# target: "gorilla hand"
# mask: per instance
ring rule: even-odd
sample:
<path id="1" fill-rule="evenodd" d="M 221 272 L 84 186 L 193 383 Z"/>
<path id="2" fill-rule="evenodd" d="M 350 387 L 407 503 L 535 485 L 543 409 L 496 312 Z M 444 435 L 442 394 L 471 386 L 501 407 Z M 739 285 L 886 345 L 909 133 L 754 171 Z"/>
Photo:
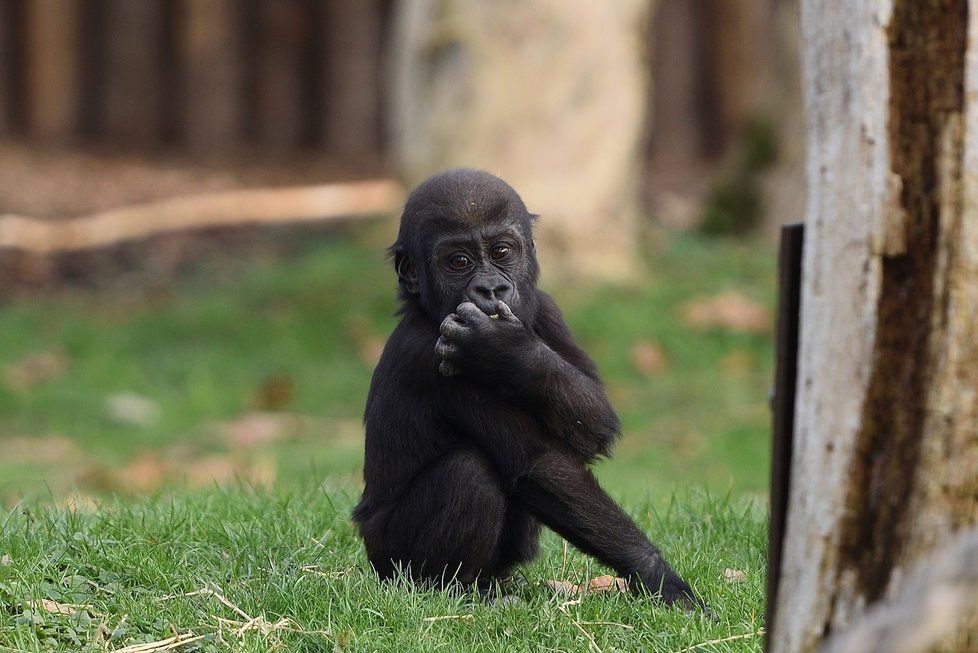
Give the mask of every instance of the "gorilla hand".
<path id="1" fill-rule="evenodd" d="M 487 315 L 471 302 L 462 303 L 442 321 L 440 328 L 441 335 L 435 344 L 435 352 L 442 358 L 439 369 L 443 376 L 454 376 L 464 372 L 480 376 L 491 376 L 496 370 L 509 369 L 511 365 L 519 363 L 534 337 L 504 302 L 498 301 L 494 315 Z"/>

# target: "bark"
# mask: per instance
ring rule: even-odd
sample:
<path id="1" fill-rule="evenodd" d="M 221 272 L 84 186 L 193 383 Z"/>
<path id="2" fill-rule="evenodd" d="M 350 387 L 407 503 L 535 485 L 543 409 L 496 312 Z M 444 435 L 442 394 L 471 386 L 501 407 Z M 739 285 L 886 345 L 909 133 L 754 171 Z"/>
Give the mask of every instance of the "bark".
<path id="1" fill-rule="evenodd" d="M 507 179 L 522 194 L 531 211 L 541 214 L 538 232 L 544 266 L 550 273 L 617 278 L 629 275 L 635 262 L 638 163 L 648 85 L 645 63 L 647 0 L 596 2 L 589 0 L 548 0 L 485 2 L 477 0 L 402 0 L 395 5 L 392 53 L 392 150 L 405 180 L 413 184 L 439 169 L 461 165 L 485 168 Z"/>
<path id="2" fill-rule="evenodd" d="M 800 359 L 792 483 L 777 616 L 772 632 L 773 652 L 813 651 L 825 636 L 857 620 L 870 604 L 897 594 L 905 569 L 954 533 L 978 523 L 978 236 L 978 107 L 964 100 L 978 92 L 977 0 L 897 0 L 881 3 L 874 0 L 806 0 L 802 3 L 808 135 L 808 197 Z M 960 624 L 939 650 L 978 651 L 978 629 L 974 621 Z"/>

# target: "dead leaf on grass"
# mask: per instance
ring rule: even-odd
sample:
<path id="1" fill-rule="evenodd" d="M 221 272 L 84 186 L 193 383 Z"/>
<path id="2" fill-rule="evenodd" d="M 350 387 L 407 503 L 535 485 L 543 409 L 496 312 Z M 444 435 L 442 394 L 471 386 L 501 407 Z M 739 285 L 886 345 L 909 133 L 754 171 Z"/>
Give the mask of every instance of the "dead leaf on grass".
<path id="1" fill-rule="evenodd" d="M 0 438 L 0 458 L 9 463 L 42 464 L 51 464 L 75 462 L 83 455 L 76 443 L 68 438 L 58 435 L 51 435 L 39 437 L 12 436 Z"/>
<path id="2" fill-rule="evenodd" d="M 66 371 L 68 362 L 66 354 L 59 350 L 54 350 L 32 354 L 4 367 L 2 376 L 4 384 L 11 390 L 20 394 L 24 394 L 44 382 L 62 375 Z"/>
<path id="3" fill-rule="evenodd" d="M 250 412 L 232 421 L 221 424 L 218 428 L 225 442 L 232 448 L 247 448 L 270 443 L 283 439 L 289 430 L 291 420 L 289 416 L 278 413 L 262 412 Z"/>
<path id="4" fill-rule="evenodd" d="M 110 419 L 117 423 L 130 426 L 143 427 L 151 426 L 159 420 L 161 412 L 159 404 L 152 399 L 132 392 L 124 392 L 108 396 L 105 401 L 105 409 Z"/>
<path id="5" fill-rule="evenodd" d="M 626 579 L 609 575 L 604 575 L 591 579 L 588 584 L 588 591 L 594 593 L 613 592 L 617 591 L 623 593 L 628 591 L 628 583 Z"/>
<path id="6" fill-rule="evenodd" d="M 720 328 L 736 332 L 759 334 L 768 333 L 772 325 L 771 315 L 765 307 L 737 291 L 726 291 L 711 297 L 697 297 L 686 303 L 683 308 L 683 319 L 688 326 L 698 329 Z"/>
<path id="7" fill-rule="evenodd" d="M 374 336 L 365 336 L 357 341 L 357 348 L 360 359 L 369 367 L 375 367 L 379 361 L 385 346 L 385 339 Z"/>
<path id="8" fill-rule="evenodd" d="M 628 584 L 626 579 L 607 575 L 603 575 L 592 579 L 585 584 L 575 584 L 568 581 L 546 580 L 542 583 L 558 594 L 567 597 L 573 597 L 585 593 L 628 592 Z"/>
<path id="9" fill-rule="evenodd" d="M 362 315 L 350 315 L 344 323 L 344 330 L 346 334 L 355 344 L 359 357 L 364 364 L 372 368 L 378 363 L 386 341 L 372 332 L 372 325 L 369 319 Z"/>
<path id="10" fill-rule="evenodd" d="M 145 453 L 137 456 L 120 469 L 115 471 L 110 470 L 108 474 L 110 483 L 129 493 L 139 493 L 152 492 L 161 487 L 168 475 L 168 465 L 154 453 Z"/>
<path id="11" fill-rule="evenodd" d="M 750 372 L 754 365 L 753 358 L 749 352 L 739 349 L 735 349 L 724 356 L 719 363 L 720 368 L 727 376 L 739 377 L 743 376 Z"/>
<path id="12" fill-rule="evenodd" d="M 0 565 L 5 566 L 10 565 L 12 561 L 12 560 L 9 554 L 3 554 L 0 558 Z"/>
<path id="13" fill-rule="evenodd" d="M 240 480 L 257 485 L 268 485 L 274 482 L 277 475 L 277 466 L 271 457 L 261 457 L 251 461 L 243 461 L 224 454 L 212 454 L 190 463 L 177 472 L 183 474 L 188 485 L 192 487 L 206 487 L 214 484 L 227 485 Z"/>
<path id="14" fill-rule="evenodd" d="M 295 382 L 292 376 L 283 373 L 268 376 L 262 382 L 252 397 L 251 405 L 258 410 L 273 411 L 280 411 L 286 409 L 293 401 L 295 393 Z"/>
<path id="15" fill-rule="evenodd" d="M 39 599 L 41 600 L 30 601 L 26 604 L 29 608 L 35 611 L 41 611 L 53 614 L 68 616 L 74 615 L 81 611 L 86 611 L 91 610 L 92 606 L 88 605 L 79 605 L 62 603 L 48 599 Z"/>
<path id="16" fill-rule="evenodd" d="M 734 584 L 746 582 L 748 578 L 746 572 L 737 569 L 727 568 L 723 570 L 723 579 L 729 584 Z"/>
<path id="17" fill-rule="evenodd" d="M 668 366 L 668 361 L 663 350 L 658 344 L 648 341 L 637 341 L 632 346 L 630 350 L 630 359 L 633 366 L 637 371 L 646 376 L 653 376 L 662 373 Z"/>
<path id="18" fill-rule="evenodd" d="M 92 496 L 77 492 L 72 492 L 57 502 L 59 506 L 72 513 L 93 513 L 97 511 L 99 507 L 98 503 Z"/>

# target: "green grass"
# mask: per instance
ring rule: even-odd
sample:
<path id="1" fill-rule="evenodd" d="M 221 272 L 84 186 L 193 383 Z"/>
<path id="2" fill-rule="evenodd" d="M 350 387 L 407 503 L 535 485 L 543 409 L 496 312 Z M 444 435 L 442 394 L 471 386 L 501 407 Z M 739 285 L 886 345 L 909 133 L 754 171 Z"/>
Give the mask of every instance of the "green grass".
<path id="1" fill-rule="evenodd" d="M 348 514 L 358 494 L 362 455 L 361 413 L 376 350 L 394 325 L 394 279 L 384 253 L 390 225 L 311 239 L 291 261 L 246 261 L 201 269 L 170 285 L 97 293 L 72 291 L 0 304 L 0 502 L 10 511 L 0 536 L 0 650 L 103 650 L 191 631 L 208 637 L 196 643 L 203 651 L 574 650 L 619 650 L 679 651 L 710 641 L 695 651 L 756 651 L 762 646 L 764 494 L 768 480 L 769 417 L 766 402 L 772 367 L 772 334 L 688 326 L 684 307 L 693 298 L 731 290 L 773 309 L 774 253 L 762 243 L 680 236 L 650 247 L 645 273 L 628 287 L 551 287 L 579 341 L 596 358 L 626 431 L 614 457 L 595 469 L 603 485 L 627 507 L 717 611 L 717 621 L 660 608 L 644 597 L 600 595 L 569 604 L 540 583 L 545 579 L 580 581 L 607 572 L 574 551 L 564 560 L 560 540 L 548 533 L 540 560 L 526 570 L 513 588 L 521 603 L 493 607 L 475 599 L 378 584 L 369 571 Z M 245 445 L 228 439 L 228 428 L 269 401 L 288 424 L 274 439 Z M 160 418 L 141 427 L 112 420 L 105 407 L 108 395 L 133 392 L 157 402 Z M 39 354 L 53 354 L 64 366 L 18 389 L 9 383 L 10 371 Z M 232 622 L 244 619 L 213 596 L 164 597 L 206 588 L 217 590 L 248 615 L 266 619 L 238 635 Z M 91 606 L 70 617 L 31 608 L 38 599 Z M 632 351 L 644 344 L 661 352 L 666 364 L 642 371 Z M 729 584 L 722 577 L 725 568 L 746 571 L 746 582 Z M 230 482 L 230 490 L 208 480 L 212 470 Z"/>
<path id="2" fill-rule="evenodd" d="M 642 525 L 660 537 L 664 550 L 715 610 L 715 619 L 662 607 L 644 596 L 599 594 L 576 600 L 557 594 L 541 582 L 550 578 L 581 582 L 606 571 L 581 554 L 569 550 L 565 564 L 560 540 L 548 533 L 541 557 L 510 584 L 518 601 L 495 606 L 472 596 L 419 590 L 403 584 L 380 584 L 369 571 L 348 515 L 352 497 L 316 489 L 259 491 L 239 487 L 191 496 L 171 496 L 133 502 L 109 501 L 93 512 L 25 506 L 12 511 L 0 531 L 8 560 L 0 568 L 0 626 L 0 650 L 98 651 L 171 637 L 175 633 L 206 636 L 181 651 L 585 651 L 591 637 L 601 651 L 680 651 L 696 644 L 745 636 L 695 649 L 715 652 L 760 650 L 763 609 L 764 524 L 757 510 L 706 497 L 670 502 L 662 510 L 644 501 L 630 506 Z M 37 608 L 44 599 L 76 607 L 75 615 L 63 615 Z M 722 579 L 726 567 L 746 572 L 746 581 L 731 584 Z M 244 614 L 236 611 L 202 588 L 218 593 Z"/>
<path id="3" fill-rule="evenodd" d="M 330 477 L 336 485 L 349 484 L 359 476 L 362 444 L 358 426 L 373 364 L 371 355 L 394 326 L 394 278 L 384 257 L 383 238 L 360 232 L 312 242 L 294 261 L 240 265 L 214 279 L 202 273 L 166 288 L 143 292 L 73 293 L 16 300 L 0 307 L 0 371 L 36 354 L 54 352 L 66 361 L 65 370 L 20 392 L 0 382 L 0 499 L 9 504 L 28 492 L 120 491 L 110 472 L 123 464 L 145 455 L 168 455 L 180 447 L 179 460 L 227 453 L 227 446 L 214 436 L 215 424 L 235 420 L 252 410 L 269 380 L 286 379 L 293 389 L 280 409 L 314 419 L 273 444 L 240 454 L 234 464 L 247 465 L 253 458 L 272 459 L 278 478 L 287 483 Z M 732 289 L 770 307 L 773 299 L 774 256 L 764 245 L 682 236 L 653 250 L 648 257 L 648 273 L 630 287 L 552 288 L 580 342 L 597 359 L 626 432 L 615 458 L 599 467 L 598 474 L 616 496 L 660 494 L 694 483 L 718 492 L 757 493 L 766 489 L 769 418 L 766 399 L 771 377 L 772 341 L 769 333 L 757 335 L 716 328 L 703 331 L 685 325 L 682 306 L 692 298 Z M 106 414 L 106 396 L 131 391 L 159 403 L 161 418 L 143 427 L 117 423 Z M 20 449 L 37 438 L 65 438 L 77 446 L 63 456 L 4 451 L 3 437 L 18 439 Z M 667 362 L 663 370 L 645 375 L 632 364 L 630 351 L 641 341 L 660 347 Z"/>

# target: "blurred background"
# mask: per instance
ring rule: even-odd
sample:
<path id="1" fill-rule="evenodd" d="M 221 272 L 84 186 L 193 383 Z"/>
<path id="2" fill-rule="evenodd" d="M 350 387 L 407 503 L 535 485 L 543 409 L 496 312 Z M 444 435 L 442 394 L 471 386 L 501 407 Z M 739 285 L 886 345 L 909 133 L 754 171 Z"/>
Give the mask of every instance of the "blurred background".
<path id="1" fill-rule="evenodd" d="M 354 495 L 358 490 L 362 452 L 361 414 L 370 374 L 394 321 L 396 281 L 386 257 L 405 191 L 436 170 L 459 165 L 483 167 L 510 181 L 536 213 L 545 287 L 556 296 L 581 343 L 598 361 L 626 430 L 616 457 L 597 470 L 613 494 L 637 496 L 688 486 L 761 497 L 766 492 L 777 226 L 802 219 L 804 130 L 799 85 L 796 0 L 211 0 L 0 0 L 0 501 L 9 505 L 26 494 L 79 503 L 113 492 L 127 495 L 228 483 L 323 483 Z"/>

